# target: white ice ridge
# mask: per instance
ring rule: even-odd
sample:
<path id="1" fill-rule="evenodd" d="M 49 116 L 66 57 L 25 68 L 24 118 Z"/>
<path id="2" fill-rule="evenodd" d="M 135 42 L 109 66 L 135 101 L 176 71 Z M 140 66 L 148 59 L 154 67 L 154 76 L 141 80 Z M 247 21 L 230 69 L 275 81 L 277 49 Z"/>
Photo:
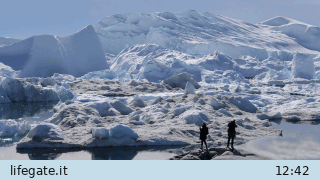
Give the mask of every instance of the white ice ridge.
<path id="1" fill-rule="evenodd" d="M 242 21 L 206 12 L 200 13 L 193 10 L 186 10 L 178 13 L 162 12 L 157 12 L 149 14 L 141 13 L 118 14 L 106 17 L 100 20 L 95 26 L 97 32 L 106 53 L 117 54 L 127 47 L 137 44 L 157 44 L 169 49 L 175 50 L 186 53 L 196 55 L 210 54 L 217 50 L 223 53 L 227 54 L 233 58 L 237 58 L 242 55 L 249 55 L 257 58 L 261 60 L 268 58 L 268 52 L 282 51 L 293 52 L 316 53 L 306 49 L 318 50 L 320 46 L 316 44 L 320 41 L 313 41 L 313 39 L 319 39 L 318 27 L 314 27 L 300 24 L 294 24 L 287 28 L 286 25 L 271 28 L 264 24 L 252 24 Z M 298 44 L 292 37 L 287 37 L 291 35 L 298 39 Z M 276 25 L 282 25 L 281 21 L 280 24 L 272 23 Z M 273 30 L 278 27 L 277 31 Z"/>
<path id="2" fill-rule="evenodd" d="M 299 44 L 311 50 L 320 51 L 320 28 L 315 26 L 314 26 L 288 18 L 279 16 L 274 18 L 273 18 L 260 23 L 261 25 L 265 25 L 270 27 L 270 29 L 271 29 L 282 32 L 284 34 L 297 40 Z"/>
<path id="3" fill-rule="evenodd" d="M 109 69 L 101 43 L 94 29 L 90 24 L 76 33 L 69 36 L 64 37 L 48 35 L 42 35 L 34 36 L 11 45 L 3 47 L 0 47 L 0 62 L 13 68 L 13 70 L 21 70 L 19 77 L 46 77 L 51 76 L 55 73 L 68 74 L 76 76 L 80 76 L 92 71 L 96 71 L 105 69 Z"/>

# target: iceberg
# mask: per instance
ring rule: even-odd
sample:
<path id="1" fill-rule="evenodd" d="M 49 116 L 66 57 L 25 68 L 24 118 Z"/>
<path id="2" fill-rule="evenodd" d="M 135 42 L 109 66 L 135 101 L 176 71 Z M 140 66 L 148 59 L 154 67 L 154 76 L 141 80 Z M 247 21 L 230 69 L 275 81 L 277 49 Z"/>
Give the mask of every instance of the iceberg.
<path id="1" fill-rule="evenodd" d="M 27 121 L 19 122 L 17 122 L 13 120 L 0 120 L 0 137 L 7 137 L 22 136 L 26 134 L 31 128 L 31 127 Z"/>
<path id="2" fill-rule="evenodd" d="M 10 67 L 16 71 L 21 70 L 19 77 L 47 77 L 51 76 L 55 73 L 68 74 L 75 76 L 80 76 L 92 71 L 96 71 L 100 70 L 109 69 L 101 43 L 94 29 L 90 24 L 78 32 L 72 35 L 63 37 L 48 35 L 44 35 L 34 36 L 5 47 L 0 47 L 0 62 Z"/>
<path id="3" fill-rule="evenodd" d="M 315 70 L 314 61 L 312 57 L 312 56 L 306 54 L 300 53 L 296 53 L 293 58 L 292 61 L 292 74 L 293 78 L 300 78 L 309 79 L 313 79 L 315 75 Z"/>

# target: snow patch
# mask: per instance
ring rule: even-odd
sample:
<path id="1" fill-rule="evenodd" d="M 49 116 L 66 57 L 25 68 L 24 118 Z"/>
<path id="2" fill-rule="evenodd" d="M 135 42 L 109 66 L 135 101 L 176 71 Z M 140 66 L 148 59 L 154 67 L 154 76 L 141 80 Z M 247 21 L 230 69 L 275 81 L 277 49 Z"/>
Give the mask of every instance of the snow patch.
<path id="1" fill-rule="evenodd" d="M 206 123 L 210 120 L 209 119 L 206 113 L 202 111 L 198 110 L 189 110 L 180 115 L 180 119 L 181 119 L 185 120 L 187 124 L 194 124 L 198 126 L 201 126 L 203 122 L 207 122 Z"/>

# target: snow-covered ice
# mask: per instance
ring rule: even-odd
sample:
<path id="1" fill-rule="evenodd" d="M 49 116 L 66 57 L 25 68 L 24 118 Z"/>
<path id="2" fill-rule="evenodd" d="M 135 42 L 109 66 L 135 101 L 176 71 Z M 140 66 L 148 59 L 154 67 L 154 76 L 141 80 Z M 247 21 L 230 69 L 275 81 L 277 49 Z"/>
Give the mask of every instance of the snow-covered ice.
<path id="1" fill-rule="evenodd" d="M 17 122 L 14 120 L 1 120 L 0 123 L 0 137 L 7 137 L 22 136 L 26 134 L 31 128 L 30 124 L 26 121 L 21 122 Z"/>
<path id="2" fill-rule="evenodd" d="M 193 10 L 187 10 L 178 13 L 160 12 L 148 14 L 140 13 L 119 14 L 106 17 L 100 20 L 94 27 L 88 26 L 73 35 L 62 37 L 47 35 L 35 36 L 0 48 L 0 103 L 7 103 L 25 101 L 29 102 L 46 101 L 60 101 L 54 108 L 54 115 L 43 124 L 35 126 L 40 130 L 51 129 L 60 139 L 56 142 L 53 136 L 42 134 L 35 136 L 34 128 L 18 144 L 17 148 L 30 147 L 99 147 L 122 146 L 176 145 L 195 145 L 199 143 L 199 127 L 204 121 L 209 129 L 208 144 L 212 146 L 224 146 L 227 138 L 227 123 L 234 118 L 238 126 L 237 131 L 236 146 L 250 142 L 255 139 L 278 136 L 281 131 L 272 127 L 269 120 L 279 119 L 309 124 L 317 124 L 320 118 L 319 113 L 320 54 L 316 39 L 320 38 L 317 27 L 283 17 L 277 17 L 257 24 L 253 24 L 210 13 L 199 13 Z M 230 158 L 230 152 L 220 152 L 221 158 Z M 19 128 L 18 123 L 5 126 Z M 29 128 L 25 125 L 21 126 L 22 132 Z M 45 64 L 39 62 L 44 60 L 44 53 L 47 58 Z M 11 58 L 17 59 L 13 62 L 7 62 Z"/>
<path id="3" fill-rule="evenodd" d="M 76 33 L 69 36 L 64 37 L 48 35 L 42 35 L 34 36 L 18 42 L 14 44 L 3 47 L 0 47 L 0 62 L 11 67 L 15 70 L 21 70 L 18 77 L 46 77 L 51 76 L 55 73 L 68 74 L 76 76 L 80 76 L 92 71 L 103 70 L 109 68 L 107 63 L 101 43 L 92 25 L 89 25 Z"/>
<path id="4" fill-rule="evenodd" d="M 296 53 L 293 58 L 292 61 L 292 74 L 293 78 L 300 78 L 309 79 L 313 79 L 315 74 L 314 62 L 313 58 L 308 55 L 300 53 Z"/>
<path id="5" fill-rule="evenodd" d="M 70 86 L 64 83 L 60 86 L 55 83 L 54 79 L 48 79 L 36 78 L 32 79 L 24 78 L 16 78 L 6 77 L 0 76 L 0 103 L 21 102 L 29 102 L 52 101 L 56 101 L 69 99 L 74 96 L 70 89 Z"/>

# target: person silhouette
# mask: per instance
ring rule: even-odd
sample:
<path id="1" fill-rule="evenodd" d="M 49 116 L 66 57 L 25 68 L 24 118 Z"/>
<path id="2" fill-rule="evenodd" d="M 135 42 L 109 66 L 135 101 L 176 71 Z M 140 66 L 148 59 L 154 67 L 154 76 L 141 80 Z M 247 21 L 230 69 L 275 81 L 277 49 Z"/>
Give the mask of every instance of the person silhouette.
<path id="1" fill-rule="evenodd" d="M 208 150 L 207 143 L 206 141 L 208 133 L 208 127 L 207 129 L 205 122 L 204 124 L 203 122 L 202 127 L 199 127 L 200 131 L 201 148 L 202 151 L 203 149 L 203 143 L 205 143 L 207 152 Z"/>
<path id="2" fill-rule="evenodd" d="M 228 123 L 228 128 L 229 126 L 228 131 L 228 137 L 227 148 L 229 148 L 229 143 L 231 138 L 231 146 L 233 152 L 234 149 L 233 145 L 234 141 L 234 137 L 236 136 L 236 132 L 235 129 L 237 126 L 235 122 L 235 119 L 234 119 Z"/>

